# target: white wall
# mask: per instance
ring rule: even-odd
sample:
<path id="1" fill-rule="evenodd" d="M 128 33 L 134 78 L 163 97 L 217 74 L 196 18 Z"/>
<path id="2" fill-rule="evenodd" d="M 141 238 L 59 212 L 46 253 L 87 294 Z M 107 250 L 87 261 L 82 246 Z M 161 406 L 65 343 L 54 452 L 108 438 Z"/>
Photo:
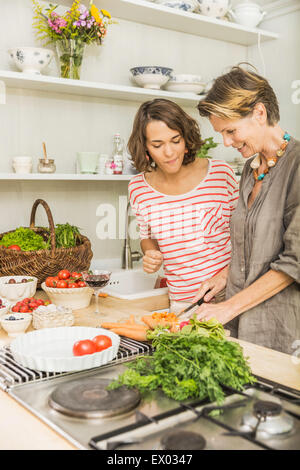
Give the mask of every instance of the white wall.
<path id="1" fill-rule="evenodd" d="M 22 154 L 32 155 L 36 162 L 42 155 L 42 141 L 46 142 L 49 154 L 55 158 L 58 172 L 74 172 L 76 151 L 98 151 L 109 154 L 112 149 L 112 135 L 119 131 L 126 140 L 130 134 L 133 118 L 140 103 L 117 101 L 16 89 L 7 91 L 7 105 L 0 105 L 0 172 L 9 172 L 11 157 Z M 81 79 L 130 85 L 129 68 L 138 65 L 157 64 L 171 67 L 178 73 L 196 73 L 209 80 L 222 73 L 231 66 L 247 59 L 246 47 L 134 23 L 118 19 L 118 24 L 111 27 L 103 47 L 88 46 L 83 64 Z M 104 241 L 97 240 L 96 228 L 99 217 L 95 216 L 98 204 L 109 203 L 118 208 L 118 195 L 127 195 L 127 182 L 49 182 L 0 182 L 0 233 L 29 223 L 30 209 L 35 198 L 43 198 L 49 203 L 56 223 L 68 222 L 79 226 L 91 240 L 96 258 L 113 258 L 121 255 L 121 243 L 120 239 Z M 23 45 L 36 45 L 32 29 L 32 13 L 30 0 L 0 0 L 0 68 L 16 70 L 9 60 L 7 49 L 12 46 Z M 272 67 L 268 67 L 269 76 L 276 82 L 281 102 L 284 102 L 285 88 L 279 87 L 282 80 L 279 65 L 282 61 L 275 68 L 275 59 L 270 59 Z M 221 145 L 212 154 L 220 158 L 232 159 L 236 156 L 232 149 L 223 149 Z M 207 120 L 200 120 L 203 138 L 214 134 Z M 57 65 L 54 60 L 45 73 L 58 76 Z M 295 19 L 287 19 L 289 35 L 293 27 L 296 35 L 298 31 Z M 46 220 L 41 208 L 37 215 L 37 225 L 46 225 Z M 274 50 L 275 41 L 263 45 L 263 50 Z M 199 119 L 197 109 L 185 108 L 194 118 Z M 287 115 L 290 108 L 290 102 L 282 112 Z M 258 61 L 254 48 L 251 52 L 254 61 Z M 294 67 L 290 58 L 286 67 Z M 299 125 L 298 108 L 295 115 Z M 274 32 L 280 25 L 274 24 Z M 292 132 L 296 125 L 288 128 Z M 220 143 L 220 136 L 215 138 Z"/>

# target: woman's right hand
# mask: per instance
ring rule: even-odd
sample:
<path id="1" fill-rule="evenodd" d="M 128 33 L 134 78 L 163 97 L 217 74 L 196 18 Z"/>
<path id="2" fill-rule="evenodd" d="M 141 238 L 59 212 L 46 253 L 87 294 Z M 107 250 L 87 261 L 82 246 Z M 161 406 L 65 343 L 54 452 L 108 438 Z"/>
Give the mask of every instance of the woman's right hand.
<path id="1" fill-rule="evenodd" d="M 146 250 L 143 259 L 143 268 L 145 272 L 149 273 L 153 273 L 157 272 L 160 268 L 163 262 L 163 257 L 162 253 L 158 250 Z"/>
<path id="2" fill-rule="evenodd" d="M 192 304 L 196 302 L 203 297 L 205 302 L 209 302 L 220 292 L 226 287 L 229 268 L 227 265 L 225 268 L 213 277 L 201 283 L 200 289 L 192 301 Z"/>

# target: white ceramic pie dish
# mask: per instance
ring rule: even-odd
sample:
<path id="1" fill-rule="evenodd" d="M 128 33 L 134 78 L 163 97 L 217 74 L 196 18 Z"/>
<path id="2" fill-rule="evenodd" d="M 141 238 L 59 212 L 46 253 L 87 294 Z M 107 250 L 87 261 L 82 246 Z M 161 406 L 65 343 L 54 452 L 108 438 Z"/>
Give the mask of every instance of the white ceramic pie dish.
<path id="1" fill-rule="evenodd" d="M 78 371 L 101 366 L 109 362 L 115 358 L 119 349 L 120 337 L 114 333 L 103 328 L 85 327 L 67 327 L 47 328 L 40 330 L 32 331 L 19 336 L 11 342 L 10 347 L 13 356 L 16 361 L 23 366 L 30 369 L 48 372 L 61 372 Z M 87 339 L 93 339 L 95 336 L 104 334 L 112 339 L 112 346 L 102 351 L 82 356 L 73 356 L 73 346 L 76 341 Z"/>

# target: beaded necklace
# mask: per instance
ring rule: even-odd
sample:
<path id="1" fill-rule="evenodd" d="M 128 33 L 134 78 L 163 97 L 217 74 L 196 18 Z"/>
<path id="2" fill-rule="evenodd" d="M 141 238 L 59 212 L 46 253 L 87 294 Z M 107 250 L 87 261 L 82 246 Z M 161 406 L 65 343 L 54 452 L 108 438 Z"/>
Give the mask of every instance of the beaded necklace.
<path id="1" fill-rule="evenodd" d="M 260 174 L 258 174 L 258 169 L 261 163 L 261 158 L 260 154 L 257 154 L 257 155 L 253 160 L 250 165 L 253 170 L 253 175 L 255 180 L 258 181 L 262 181 L 267 173 L 269 172 L 269 168 L 273 167 L 276 165 L 278 158 L 282 156 L 283 155 L 291 137 L 286 131 L 283 137 L 283 142 L 279 149 L 276 151 L 276 155 L 267 159 L 267 164 L 268 166 L 264 172 Z"/>

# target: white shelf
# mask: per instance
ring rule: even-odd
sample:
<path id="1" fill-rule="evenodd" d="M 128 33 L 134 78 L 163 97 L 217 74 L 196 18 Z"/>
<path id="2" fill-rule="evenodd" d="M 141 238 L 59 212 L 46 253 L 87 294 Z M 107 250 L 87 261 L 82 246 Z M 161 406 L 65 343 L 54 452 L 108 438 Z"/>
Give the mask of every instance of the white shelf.
<path id="1" fill-rule="evenodd" d="M 27 74 L 19 72 L 0 70 L 0 81 L 4 82 L 7 88 L 19 88 L 35 90 L 85 96 L 98 97 L 120 100 L 143 102 L 147 100 L 159 97 L 169 99 L 175 101 L 179 104 L 186 106 L 193 106 L 199 102 L 201 95 L 189 93 L 177 93 L 160 90 L 152 90 L 131 86 L 126 86 L 79 80 L 66 79 L 50 76 Z"/>
<path id="2" fill-rule="evenodd" d="M 32 173 L 28 174 L 6 173 L 0 173 L 0 180 L 29 181 L 67 181 L 129 181 L 134 175 L 110 175 L 88 174 L 58 174 L 60 173 L 46 174 Z"/>
<path id="3" fill-rule="evenodd" d="M 185 12 L 181 10 L 167 7 L 144 0 L 100 0 L 95 3 L 100 7 L 107 9 L 111 14 L 113 18 L 118 18 L 162 28 L 195 35 L 208 38 L 230 42 L 246 46 L 256 44 L 260 33 L 261 41 L 266 41 L 279 38 L 278 34 L 258 28 L 248 28 L 230 21 L 220 20 L 195 13 Z M 64 3 L 70 6 L 70 0 L 61 0 L 60 3 Z"/>

